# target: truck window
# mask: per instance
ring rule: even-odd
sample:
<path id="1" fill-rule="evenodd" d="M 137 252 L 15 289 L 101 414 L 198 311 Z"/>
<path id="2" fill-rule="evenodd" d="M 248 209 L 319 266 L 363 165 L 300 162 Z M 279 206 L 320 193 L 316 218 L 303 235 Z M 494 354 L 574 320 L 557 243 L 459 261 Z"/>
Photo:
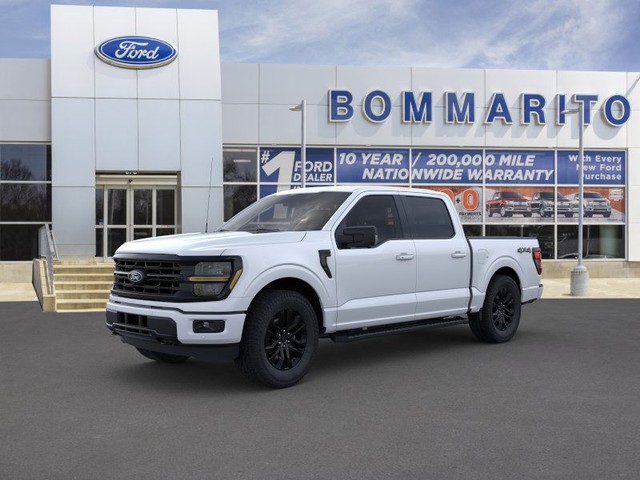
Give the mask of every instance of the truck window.
<path id="1" fill-rule="evenodd" d="M 371 195 L 363 198 L 353 207 L 338 227 L 337 231 L 338 235 L 344 227 L 361 226 L 375 226 L 377 231 L 377 238 L 376 245 L 380 244 L 388 240 L 393 239 L 402 238 L 402 233 L 398 218 L 397 210 L 394 198 L 389 195 Z"/>
<path id="2" fill-rule="evenodd" d="M 445 203 L 441 199 L 413 196 L 404 196 L 410 230 L 414 239 L 442 239 L 451 238 L 455 233 L 452 221 L 448 210 Z"/>

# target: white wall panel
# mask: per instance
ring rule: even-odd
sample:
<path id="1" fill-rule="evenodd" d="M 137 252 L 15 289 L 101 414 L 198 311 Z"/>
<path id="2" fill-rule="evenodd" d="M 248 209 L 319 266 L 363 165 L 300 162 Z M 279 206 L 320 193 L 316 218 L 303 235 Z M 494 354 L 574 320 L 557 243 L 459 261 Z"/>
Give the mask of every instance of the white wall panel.
<path id="1" fill-rule="evenodd" d="M 224 102 L 229 104 L 240 103 L 259 103 L 259 72 L 260 66 L 257 64 L 221 64 L 222 78 L 222 98 Z"/>
<path id="2" fill-rule="evenodd" d="M 137 71 L 138 79 L 138 98 L 174 99 L 179 97 L 179 66 L 181 50 L 178 45 L 177 17 L 175 9 L 163 9 L 135 8 L 136 22 L 136 35 L 147 36 L 166 41 L 178 49 L 178 57 L 174 61 L 167 65 L 159 68 L 143 69 Z"/>
<path id="3" fill-rule="evenodd" d="M 117 67 L 108 64 L 95 57 L 95 96 L 111 98 L 135 98 L 137 94 L 137 74 L 135 70 Z M 97 46 L 109 39 L 122 36 L 135 35 L 135 9 L 127 8 L 101 7 L 96 6 L 94 10 L 94 45 Z"/>
<path id="4" fill-rule="evenodd" d="M 51 98 L 50 75 L 50 61 L 42 59 L 0 59 L 0 100 L 43 100 L 49 102 Z"/>
<path id="5" fill-rule="evenodd" d="M 627 82 L 627 87 L 624 93 L 630 102 L 633 110 L 640 110 L 640 72 L 629 72 L 626 74 Z"/>
<path id="6" fill-rule="evenodd" d="M 328 123 L 328 107 L 319 105 L 306 105 L 306 140 L 308 144 L 329 145 L 336 145 L 336 134 L 337 128 L 335 123 Z M 300 122 L 300 112 L 291 112 L 297 114 Z"/>
<path id="7" fill-rule="evenodd" d="M 71 6 L 51 5 L 51 96 L 56 97 L 94 97 L 94 58 L 93 7 L 87 6 Z"/>
<path id="8" fill-rule="evenodd" d="M 353 95 L 353 106 L 362 105 L 365 95 L 374 90 L 382 90 L 389 94 L 394 105 L 397 106 L 401 105 L 401 92 L 405 90 L 411 90 L 412 75 L 410 67 L 367 67 L 345 66 L 337 66 L 336 75 L 336 89 L 348 89 Z"/>
<path id="9" fill-rule="evenodd" d="M 209 231 L 211 232 L 223 223 L 223 191 L 222 187 L 213 187 L 210 189 L 207 187 L 183 187 L 181 191 L 182 215 L 182 233 L 199 232 L 204 232 L 207 219 L 207 209 L 209 212 Z M 209 201 L 209 208 L 206 207 Z"/>
<path id="10" fill-rule="evenodd" d="M 138 141 L 137 128 L 138 124 L 136 99 L 96 99 L 96 170 L 103 171 L 138 170 Z"/>
<path id="11" fill-rule="evenodd" d="M 547 107 L 553 107 L 555 104 L 556 88 L 556 71 L 550 71 L 514 70 L 487 69 L 485 80 L 485 94 L 486 102 L 490 102 L 494 93 L 503 93 L 510 109 L 520 108 L 520 98 L 522 93 L 530 93 L 539 94 L 545 97 Z M 550 117 L 552 123 L 555 117 Z"/>
<path id="12" fill-rule="evenodd" d="M 60 258 L 70 257 L 74 258 L 95 257 L 95 189 L 91 187 L 58 187 L 54 185 L 52 189 L 52 225 Z"/>
<path id="13" fill-rule="evenodd" d="M 180 125 L 179 100 L 138 100 L 138 116 L 139 158 L 138 171 L 180 171 Z"/>
<path id="14" fill-rule="evenodd" d="M 400 120 L 400 107 L 393 107 L 390 115 L 387 121 L 382 123 L 374 123 L 365 119 L 361 107 L 354 107 L 354 116 L 350 122 L 336 124 L 336 139 L 338 145 L 373 145 L 406 146 L 411 145 L 411 137 L 412 133 L 411 126 L 407 124 L 402 124 Z"/>
<path id="15" fill-rule="evenodd" d="M 640 186 L 640 148 L 629 148 L 628 150 L 627 167 L 628 185 Z M 635 204 L 640 211 L 640 201 Z"/>
<path id="16" fill-rule="evenodd" d="M 178 59 L 180 66 L 180 98 L 185 99 L 200 99 L 221 100 L 221 80 L 217 10 L 178 10 L 177 15 L 178 19 L 179 47 Z"/>
<path id="17" fill-rule="evenodd" d="M 640 223 L 629 223 L 627 229 L 628 227 L 628 260 L 635 262 L 640 262 Z"/>
<path id="18" fill-rule="evenodd" d="M 304 98 L 307 104 L 328 105 L 328 90 L 336 88 L 336 66 L 308 65 L 262 65 L 260 67 L 260 101 L 264 104 L 284 104 L 290 106 L 298 105 Z"/>
<path id="19" fill-rule="evenodd" d="M 486 110 L 480 107 L 475 107 L 475 116 L 477 121 L 472 124 L 447 124 L 444 120 L 444 108 L 434 108 L 433 115 L 433 122 L 430 124 L 416 124 L 411 126 L 412 130 L 412 145 L 417 146 L 464 146 L 481 147 L 485 145 L 485 126 L 482 121 L 484 117 Z"/>
<path id="20" fill-rule="evenodd" d="M 484 70 L 478 69 L 455 69 L 421 68 L 415 67 L 411 69 L 412 78 L 410 91 L 411 90 L 417 93 L 421 91 L 431 91 L 434 106 L 440 107 L 444 107 L 445 103 L 444 98 L 444 93 L 450 91 L 460 94 L 464 92 L 471 92 L 475 93 L 475 107 L 480 108 L 485 107 L 485 75 Z"/>
<path id="21" fill-rule="evenodd" d="M 288 105 L 271 105 L 261 104 L 259 108 L 259 141 L 263 144 L 300 144 L 301 138 L 301 126 L 300 113 L 296 112 L 290 111 Z"/>
<path id="22" fill-rule="evenodd" d="M 506 125 L 501 121 L 496 121 L 490 125 L 486 125 L 486 146 L 507 147 L 521 146 L 532 147 L 543 147 L 552 148 L 556 147 L 557 126 L 555 124 L 555 109 L 544 109 L 546 125 L 538 125 L 532 122 L 529 126 L 520 124 L 521 109 L 510 109 L 513 121 L 512 125 Z"/>
<path id="23" fill-rule="evenodd" d="M 626 73 L 622 72 L 586 72 L 564 71 L 557 71 L 557 83 L 558 93 L 564 94 L 568 95 L 567 102 L 567 108 L 574 108 L 577 106 L 571 102 L 569 96 L 573 96 L 573 94 L 597 94 L 599 97 L 597 103 L 592 107 L 597 109 L 601 107 L 606 98 L 614 94 L 625 94 L 627 90 L 627 82 Z"/>
<path id="24" fill-rule="evenodd" d="M 222 119 L 223 143 L 256 144 L 259 142 L 259 108 L 257 104 L 234 104 L 222 103 Z"/>
<path id="25" fill-rule="evenodd" d="M 182 186 L 208 186 L 210 182 L 217 187 L 222 185 L 222 173 L 221 102 L 213 100 L 206 101 L 202 100 L 182 100 L 180 104 L 181 154 Z"/>
<path id="26" fill-rule="evenodd" d="M 603 118 L 601 110 L 593 112 L 591 124 L 585 127 L 584 134 L 584 144 L 585 148 L 626 148 L 627 144 L 627 130 L 625 126 L 617 127 L 613 127 L 606 122 Z M 565 126 L 557 126 L 557 146 L 560 148 L 578 148 L 579 119 L 577 114 L 570 114 L 566 116 Z"/>
<path id="27" fill-rule="evenodd" d="M 23 141 L 28 142 L 51 142 L 51 102 L 38 100 L 37 101 L 25 100 L 0 100 L 0 141 L 13 142 Z"/>
<path id="28" fill-rule="evenodd" d="M 95 138 L 94 99 L 53 98 L 51 106 L 52 132 L 52 182 L 54 187 L 91 186 L 95 185 Z M 74 205 L 54 204 L 54 208 L 66 208 L 72 217 Z"/>

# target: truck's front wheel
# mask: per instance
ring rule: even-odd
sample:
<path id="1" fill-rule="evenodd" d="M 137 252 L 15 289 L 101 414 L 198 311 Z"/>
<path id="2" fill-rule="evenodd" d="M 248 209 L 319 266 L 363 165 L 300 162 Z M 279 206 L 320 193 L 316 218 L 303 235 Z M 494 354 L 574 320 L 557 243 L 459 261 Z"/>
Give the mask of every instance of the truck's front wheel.
<path id="1" fill-rule="evenodd" d="M 293 386 L 301 380 L 309 369 L 317 347 L 319 334 L 317 318 L 313 307 L 305 297 L 297 292 L 285 290 L 269 290 L 262 293 L 254 300 L 247 314 L 237 363 L 244 374 L 252 380 L 270 387 L 281 388 Z"/>
<path id="2" fill-rule="evenodd" d="M 479 312 L 469 314 L 469 325 L 474 335 L 480 340 L 493 343 L 501 343 L 510 340 L 515 334 L 519 324 L 521 309 L 521 300 L 520 289 L 512 278 L 502 275 L 496 275 L 489 284 L 483 306 Z"/>

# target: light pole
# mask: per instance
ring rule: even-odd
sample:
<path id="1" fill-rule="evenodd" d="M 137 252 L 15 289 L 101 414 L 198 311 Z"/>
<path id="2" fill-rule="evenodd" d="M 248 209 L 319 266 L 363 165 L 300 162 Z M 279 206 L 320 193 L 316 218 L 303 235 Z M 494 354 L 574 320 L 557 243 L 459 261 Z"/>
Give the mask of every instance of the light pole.
<path id="1" fill-rule="evenodd" d="M 289 110 L 294 111 L 301 111 L 301 187 L 304 188 L 306 183 L 306 116 L 306 101 L 303 99 L 300 104 L 294 106 L 289 108 Z"/>
<path id="2" fill-rule="evenodd" d="M 561 113 L 566 114 L 572 114 L 577 113 L 579 117 L 579 132 L 578 136 L 579 142 L 578 168 L 579 184 L 578 201 L 579 205 L 578 220 L 578 251 L 577 253 L 578 263 L 571 272 L 570 283 L 570 294 L 573 296 L 585 296 L 588 292 L 588 286 L 589 274 L 587 269 L 583 262 L 583 241 L 584 195 L 584 144 L 583 140 L 584 126 L 584 104 L 581 102 L 578 109 L 565 110 Z"/>

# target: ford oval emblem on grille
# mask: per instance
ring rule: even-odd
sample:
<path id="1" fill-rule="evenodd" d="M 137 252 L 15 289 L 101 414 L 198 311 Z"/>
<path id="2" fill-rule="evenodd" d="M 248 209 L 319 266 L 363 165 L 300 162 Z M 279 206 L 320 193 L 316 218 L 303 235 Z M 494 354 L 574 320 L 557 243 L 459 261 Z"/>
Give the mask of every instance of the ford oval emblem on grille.
<path id="1" fill-rule="evenodd" d="M 132 271 L 128 273 L 128 279 L 132 284 L 137 285 L 142 284 L 144 281 L 146 277 L 145 272 L 141 270 L 132 270 Z"/>
<path id="2" fill-rule="evenodd" d="M 155 38 L 139 36 L 124 36 L 107 40 L 103 42 L 96 47 L 95 52 L 98 58 L 105 62 L 118 67 L 134 69 L 157 68 L 172 62 L 177 57 L 177 52 L 175 48 L 167 42 Z"/>

